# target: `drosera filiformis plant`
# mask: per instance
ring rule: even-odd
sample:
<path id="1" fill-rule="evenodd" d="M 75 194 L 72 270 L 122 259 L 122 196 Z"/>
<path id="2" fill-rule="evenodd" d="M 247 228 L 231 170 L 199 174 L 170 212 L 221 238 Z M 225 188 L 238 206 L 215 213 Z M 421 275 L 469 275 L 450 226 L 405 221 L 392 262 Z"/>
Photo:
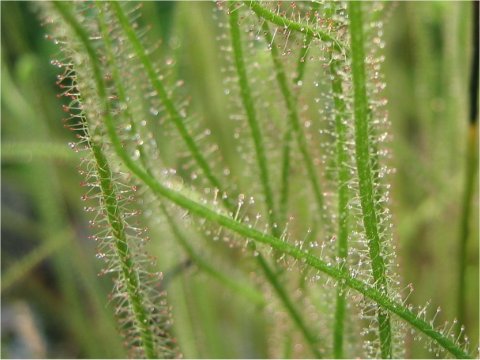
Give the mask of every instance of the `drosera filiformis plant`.
<path id="1" fill-rule="evenodd" d="M 82 168 L 90 189 L 84 198 L 98 202 L 85 207 L 94 214 L 91 225 L 98 228 L 99 257 L 108 260 L 105 272 L 116 274 L 112 296 L 118 304 L 118 317 L 133 357 L 180 357 L 182 345 L 171 334 L 170 307 L 156 285 L 159 278 L 145 249 L 146 230 L 134 219 L 142 214 L 137 210 L 146 204 L 169 223 L 178 242 L 200 269 L 243 296 L 263 302 L 257 290 L 230 280 L 198 253 L 176 224 L 182 221 L 219 247 L 239 249 L 245 259 L 251 260 L 261 287 L 269 299 L 268 310 L 275 333 L 271 344 L 273 357 L 357 357 L 384 358 L 403 357 L 405 331 L 412 331 L 424 338 L 434 356 L 451 355 L 460 358 L 472 357 L 462 333 L 454 334 L 453 323 L 438 327 L 429 307 L 414 308 L 407 303 L 411 291 L 404 292 L 397 274 L 390 209 L 389 125 L 385 109 L 382 48 L 383 42 L 382 4 L 354 2 L 217 2 L 214 13 L 222 49 L 225 98 L 230 104 L 228 117 L 234 124 L 231 138 L 239 152 L 238 164 L 226 164 L 221 145 L 214 142 L 213 129 L 201 129 L 202 122 L 190 114 L 183 81 L 168 71 L 168 66 L 158 66 L 145 39 L 144 29 L 137 25 L 138 7 L 127 3 L 51 3 L 39 5 L 45 22 L 51 25 L 52 38 L 60 45 L 64 59 L 53 62 L 64 70 L 58 81 L 70 103 L 68 125 L 81 139 L 72 148 L 90 153 Z M 292 332 L 300 346 L 289 347 L 287 339 Z M 147 200 L 137 201 L 136 190 Z M 185 219 L 174 219 L 180 211 Z M 177 154 L 167 152 L 171 146 Z"/>

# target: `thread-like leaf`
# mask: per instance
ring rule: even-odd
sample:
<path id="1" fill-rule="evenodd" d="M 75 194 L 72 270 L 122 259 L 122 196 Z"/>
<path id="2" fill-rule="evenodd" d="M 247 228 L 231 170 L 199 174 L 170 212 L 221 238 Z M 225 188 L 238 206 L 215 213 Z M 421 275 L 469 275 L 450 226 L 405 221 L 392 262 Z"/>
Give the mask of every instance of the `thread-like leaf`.
<path id="1" fill-rule="evenodd" d="M 363 213 L 363 221 L 368 241 L 373 274 L 376 288 L 388 295 L 385 264 L 381 250 L 382 245 L 380 240 L 377 215 L 374 202 L 373 179 L 370 161 L 371 147 L 369 143 L 369 128 L 367 112 L 368 110 L 364 64 L 364 48 L 361 4 L 356 1 L 349 3 L 350 29 L 352 54 L 352 73 L 354 88 L 356 158 L 358 173 L 361 205 Z M 391 337 L 392 339 L 389 314 L 379 309 L 378 318 L 382 358 L 392 358 Z"/>

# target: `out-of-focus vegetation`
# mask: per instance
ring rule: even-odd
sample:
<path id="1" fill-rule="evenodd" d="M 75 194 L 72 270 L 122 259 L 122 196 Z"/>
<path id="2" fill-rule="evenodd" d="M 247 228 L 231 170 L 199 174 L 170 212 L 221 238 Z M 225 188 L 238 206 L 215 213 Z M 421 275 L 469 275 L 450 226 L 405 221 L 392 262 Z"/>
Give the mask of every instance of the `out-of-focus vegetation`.
<path id="1" fill-rule="evenodd" d="M 95 244 L 90 238 L 89 219 L 83 210 L 81 180 L 77 170 L 81 157 L 68 147 L 74 136 L 62 126 L 62 100 L 55 95 L 60 92 L 55 82 L 59 70 L 50 64 L 58 50 L 45 36 L 45 32 L 28 2 L 1 2 L 2 28 L 2 133 L 1 137 L 2 159 L 2 357 L 87 357 L 102 358 L 127 356 L 117 333 L 112 307 L 107 304 L 112 279 L 97 276 L 102 265 L 95 257 Z M 385 66 L 388 106 L 394 139 L 392 164 L 396 170 L 392 186 L 395 238 L 403 284 L 414 284 L 415 289 L 408 301 L 420 306 L 430 299 L 432 309 L 442 308 L 435 321 L 439 323 L 458 317 L 457 297 L 459 258 L 469 131 L 469 88 L 472 47 L 472 8 L 469 2 L 403 2 L 388 5 L 385 26 Z M 165 273 L 169 302 L 173 307 L 175 333 L 186 357 L 268 357 L 267 312 L 259 316 L 258 305 L 237 296 L 186 262 L 187 256 L 179 249 L 152 242 L 150 250 L 158 259 L 158 267 Z M 223 85 L 218 69 L 221 63 L 210 2 L 146 2 L 141 10 L 143 17 L 140 22 L 152 25 L 146 36 L 153 43 L 159 42 L 159 56 L 173 49 L 179 72 L 191 95 L 192 107 L 216 135 L 228 128 L 225 105 L 221 99 Z M 478 348 L 479 289 L 478 188 L 475 184 L 472 198 L 467 247 L 465 327 L 474 349 Z M 408 334 L 406 357 L 426 357 L 430 354 Z M 235 167 L 236 150 L 218 135 L 226 162 Z M 151 238 L 167 236 L 152 229 Z"/>

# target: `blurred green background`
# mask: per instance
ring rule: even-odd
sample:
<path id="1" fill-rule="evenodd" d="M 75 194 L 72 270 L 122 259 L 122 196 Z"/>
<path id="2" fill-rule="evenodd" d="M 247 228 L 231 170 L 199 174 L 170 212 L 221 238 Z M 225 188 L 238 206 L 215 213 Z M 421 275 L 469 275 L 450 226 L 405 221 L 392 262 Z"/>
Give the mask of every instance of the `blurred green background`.
<path id="1" fill-rule="evenodd" d="M 126 356 L 117 333 L 108 296 L 111 286 L 110 278 L 96 276 L 102 266 L 95 257 L 95 245 L 89 238 L 88 215 L 83 211 L 81 177 L 78 173 L 79 156 L 66 145 L 75 139 L 62 125 L 63 112 L 55 83 L 58 69 L 49 63 L 58 54 L 55 46 L 47 38 L 29 2 L 1 2 L 2 96 L 1 146 L 2 152 L 1 258 L 2 282 L 2 357 L 46 357 L 50 358 L 87 357 L 102 358 Z M 413 304 L 421 305 L 430 300 L 432 310 L 441 307 L 437 320 L 440 324 L 457 316 L 456 297 L 460 233 L 467 161 L 468 115 L 468 84 L 470 75 L 472 10 L 470 2 L 401 2 L 387 5 L 385 64 L 390 119 L 392 124 L 394 177 L 392 200 L 398 256 L 403 284 L 414 284 L 415 291 L 409 299 Z M 169 283 L 170 303 L 174 305 L 176 332 L 186 357 L 267 357 L 267 339 L 261 318 L 253 305 L 236 297 L 197 271 L 188 270 Z M 176 53 L 181 78 L 188 84 L 194 110 L 201 117 L 209 120 L 209 127 L 218 128 L 227 110 L 218 95 L 223 91 L 211 8 L 215 4 L 204 2 L 147 2 L 142 9 L 144 23 L 153 25 L 148 37 L 156 41 L 162 37 L 161 49 L 174 42 L 189 50 Z M 479 292 L 478 243 L 478 186 L 475 184 L 467 250 L 467 332 L 475 349 L 478 345 Z M 406 357 L 429 357 L 422 344 L 416 344 L 408 336 Z M 151 249 L 159 259 L 161 270 L 171 266 L 161 248 Z M 178 264 L 186 256 L 177 253 Z"/>

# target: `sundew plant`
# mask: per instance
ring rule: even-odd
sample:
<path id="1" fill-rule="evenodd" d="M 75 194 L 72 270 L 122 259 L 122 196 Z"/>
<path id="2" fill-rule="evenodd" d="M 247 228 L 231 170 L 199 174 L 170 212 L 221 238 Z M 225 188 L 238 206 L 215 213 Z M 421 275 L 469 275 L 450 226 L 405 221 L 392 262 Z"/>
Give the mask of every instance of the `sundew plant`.
<path id="1" fill-rule="evenodd" d="M 215 3 L 183 4 L 186 14 L 179 22 L 187 26 L 202 16 L 209 25 L 182 37 L 181 27 L 169 27 L 167 15 L 160 24 L 154 20 L 158 4 L 130 2 L 41 2 L 32 6 L 57 53 L 51 61 L 57 72 L 57 91 L 63 103 L 63 124 L 75 139 L 67 142 L 81 177 L 81 204 L 88 216 L 88 237 L 102 266 L 99 273 L 110 285 L 108 301 L 116 320 L 109 333 L 123 349 L 108 355 L 141 358 L 218 357 L 325 358 L 403 358 L 413 356 L 412 348 L 420 347 L 422 356 L 468 358 L 478 357 L 477 331 L 478 295 L 470 284 L 478 282 L 478 248 L 478 211 L 475 203 L 477 163 L 478 49 L 469 48 L 474 57 L 470 89 L 470 121 L 460 122 L 463 102 L 450 99 L 445 112 L 456 115 L 437 126 L 436 119 L 425 110 L 427 124 L 411 124 L 434 139 L 463 138 L 455 146 L 466 150 L 460 185 L 445 185 L 445 178 L 440 178 L 438 188 L 461 194 L 458 231 L 451 236 L 459 255 L 451 255 L 458 263 L 442 281 L 455 292 L 456 310 L 446 312 L 428 297 L 418 300 L 414 284 L 403 281 L 401 236 L 409 232 L 397 225 L 392 196 L 398 179 L 409 175 L 396 171 L 396 148 L 388 109 L 386 71 L 385 33 L 398 5 L 388 2 L 327 1 L 295 2 L 220 1 Z M 449 85 L 462 92 L 460 80 L 470 76 L 465 58 L 442 66 L 442 70 L 460 74 Z M 405 142 L 400 153 L 418 175 L 430 172 Z M 444 164 L 459 164 L 441 145 L 426 143 Z M 189 74 L 184 62 L 217 63 L 210 74 L 194 67 Z M 423 215 L 433 219 L 436 210 L 426 206 L 422 211 L 404 210 L 421 223 Z M 476 43 L 470 32 L 456 32 L 465 44 Z M 421 77 L 432 73 L 423 58 L 417 70 Z M 419 47 L 426 53 L 431 44 L 423 31 Z M 453 121 L 469 126 L 469 134 L 463 133 Z M 208 285 L 188 281 L 188 277 L 201 277 Z M 203 47 L 206 58 L 196 57 L 194 49 Z M 453 38 L 444 49 L 460 47 Z M 463 6 L 462 11 L 475 14 L 471 7 Z M 244 349 L 239 353 L 229 350 L 229 346 Z"/>

